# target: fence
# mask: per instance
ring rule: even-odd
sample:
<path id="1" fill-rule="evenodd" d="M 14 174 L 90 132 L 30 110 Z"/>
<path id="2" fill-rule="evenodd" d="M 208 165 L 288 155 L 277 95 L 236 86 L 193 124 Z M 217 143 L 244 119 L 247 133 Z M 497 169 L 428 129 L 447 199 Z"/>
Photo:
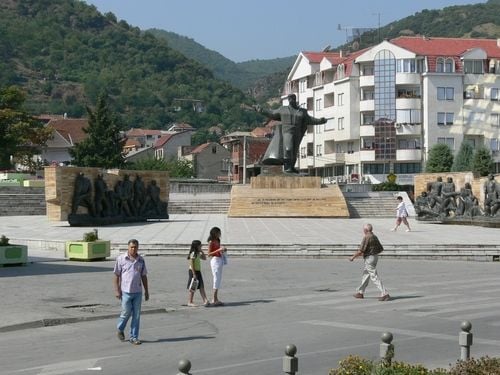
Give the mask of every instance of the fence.
<path id="1" fill-rule="evenodd" d="M 460 360 L 465 361 L 470 359 L 470 351 L 473 341 L 473 335 L 471 332 L 472 324 L 468 321 L 463 321 L 461 324 L 461 330 L 458 341 L 460 348 Z M 395 348 L 393 343 L 392 345 L 393 337 L 392 332 L 386 332 L 381 335 L 380 352 L 380 361 L 389 367 L 395 355 Z M 296 357 L 297 349 L 295 345 L 291 344 L 286 346 L 282 369 L 285 374 L 294 375 L 298 373 L 298 358 Z M 189 374 L 192 366 L 191 362 L 187 359 L 183 359 L 179 361 L 178 366 L 179 373 L 177 375 Z"/>

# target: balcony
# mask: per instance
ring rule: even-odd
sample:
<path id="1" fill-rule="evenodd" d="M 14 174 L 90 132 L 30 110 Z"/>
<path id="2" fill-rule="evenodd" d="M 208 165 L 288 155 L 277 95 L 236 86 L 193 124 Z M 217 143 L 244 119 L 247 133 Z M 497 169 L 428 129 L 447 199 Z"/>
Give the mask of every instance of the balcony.
<path id="1" fill-rule="evenodd" d="M 396 84 L 399 85 L 420 85 L 420 74 L 412 73 L 397 73 L 396 76 Z"/>
<path id="2" fill-rule="evenodd" d="M 359 155 L 360 153 L 360 160 L 361 162 L 370 161 L 375 161 L 375 150 L 360 150 Z"/>
<path id="3" fill-rule="evenodd" d="M 374 76 L 372 75 L 367 75 L 365 76 L 360 76 L 359 83 L 360 81 L 360 87 L 373 86 L 374 86 Z"/>
<path id="4" fill-rule="evenodd" d="M 397 123 L 395 125 L 396 131 L 396 135 L 420 135 L 422 130 L 422 125 L 418 124 Z"/>
<path id="5" fill-rule="evenodd" d="M 421 99 L 419 98 L 406 98 L 401 97 L 397 98 L 396 103 L 397 109 L 420 109 L 421 107 Z"/>
<path id="6" fill-rule="evenodd" d="M 324 161 L 325 165 L 338 164 L 344 164 L 346 159 L 346 154 L 344 153 L 329 153 L 331 154 L 326 154 L 321 157 L 326 160 Z"/>
<path id="7" fill-rule="evenodd" d="M 359 110 L 363 112 L 364 111 L 374 111 L 375 107 L 374 104 L 374 100 L 363 100 L 359 102 Z"/>
<path id="8" fill-rule="evenodd" d="M 371 125 L 361 125 L 359 129 L 360 129 L 360 137 L 371 137 L 375 136 L 375 126 Z"/>
<path id="9" fill-rule="evenodd" d="M 421 153 L 421 149 L 399 149 L 397 150 L 396 151 L 396 157 L 397 161 L 420 161 L 421 159 L 422 154 Z"/>

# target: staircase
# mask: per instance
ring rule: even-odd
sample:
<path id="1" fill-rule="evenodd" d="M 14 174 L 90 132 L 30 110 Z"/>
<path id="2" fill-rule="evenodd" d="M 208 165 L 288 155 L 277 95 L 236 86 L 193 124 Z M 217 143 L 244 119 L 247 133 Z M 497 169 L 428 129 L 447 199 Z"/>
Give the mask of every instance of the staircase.
<path id="1" fill-rule="evenodd" d="M 219 197 L 215 197 L 208 195 L 204 198 L 196 197 L 177 199 L 179 198 L 169 199 L 168 206 L 168 214 L 227 214 L 230 204 L 230 199 L 229 195 L 221 194 Z"/>
<path id="2" fill-rule="evenodd" d="M 16 186 L 18 187 L 0 187 L 0 216 L 11 216 L 39 215 L 45 215 L 46 213 L 45 193 L 44 188 L 24 187 Z"/>
<path id="3" fill-rule="evenodd" d="M 372 192 L 354 193 L 344 192 L 344 197 L 345 197 L 351 218 L 376 217 L 395 217 L 395 211 L 397 204 L 395 197 L 401 193 L 397 192 Z"/>

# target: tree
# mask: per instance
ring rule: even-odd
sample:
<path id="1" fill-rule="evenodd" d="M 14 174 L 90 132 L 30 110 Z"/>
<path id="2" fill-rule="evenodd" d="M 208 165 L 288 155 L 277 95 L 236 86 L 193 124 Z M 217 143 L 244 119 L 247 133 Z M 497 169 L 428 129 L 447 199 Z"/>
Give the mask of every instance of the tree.
<path id="1" fill-rule="evenodd" d="M 25 96 L 23 92 L 15 86 L 0 89 L 0 169 L 8 169 L 12 168 L 11 161 L 11 156 L 21 164 L 27 167 L 31 170 L 35 168 L 33 157 L 52 135 L 52 130 L 43 126 L 43 123 L 27 114 L 22 107 L 25 100 Z"/>
<path id="2" fill-rule="evenodd" d="M 445 172 L 450 172 L 453 162 L 453 155 L 451 150 L 448 145 L 444 144 L 435 144 L 429 151 L 428 158 L 426 166 L 426 172 L 432 173 Z"/>
<path id="3" fill-rule="evenodd" d="M 87 135 L 87 138 L 70 149 L 70 154 L 73 158 L 73 164 L 77 166 L 86 167 L 117 168 L 123 166 L 123 158 L 122 154 L 124 141 L 120 134 L 120 130 L 113 115 L 110 112 L 107 105 L 106 95 L 102 94 L 98 98 L 96 107 L 94 112 L 87 106 L 89 121 L 89 125 L 84 130 Z"/>
<path id="4" fill-rule="evenodd" d="M 474 154 L 474 150 L 469 142 L 462 142 L 459 150 L 454 160 L 451 171 L 455 172 L 472 171 L 472 162 Z"/>
<path id="5" fill-rule="evenodd" d="M 482 146 L 475 151 L 472 163 L 472 171 L 479 174 L 481 176 L 487 176 L 488 174 L 493 172 L 493 167 L 494 163 L 490 151 L 486 147 Z"/>

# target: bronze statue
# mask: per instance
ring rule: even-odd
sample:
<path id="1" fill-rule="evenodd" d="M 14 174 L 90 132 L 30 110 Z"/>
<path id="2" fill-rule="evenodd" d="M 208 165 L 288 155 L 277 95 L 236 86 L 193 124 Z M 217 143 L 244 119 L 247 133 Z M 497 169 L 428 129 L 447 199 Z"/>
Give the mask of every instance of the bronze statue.
<path id="1" fill-rule="evenodd" d="M 94 194 L 95 212 L 96 216 L 105 217 L 110 215 L 111 211 L 111 206 L 109 201 L 108 188 L 106 183 L 103 178 L 103 175 L 99 173 L 94 181 Z"/>
<path id="2" fill-rule="evenodd" d="M 441 193 L 443 184 L 442 181 L 442 177 L 437 177 L 436 181 L 428 184 L 427 187 L 427 194 L 429 198 L 429 202 L 430 208 L 439 213 L 441 212 L 442 204 Z"/>
<path id="3" fill-rule="evenodd" d="M 478 199 L 473 195 L 471 183 L 467 182 L 464 187 L 460 189 L 460 192 L 457 198 L 458 203 L 457 205 L 456 216 L 466 216 L 471 217 L 483 215 L 480 208 Z"/>
<path id="4" fill-rule="evenodd" d="M 299 107 L 297 103 L 295 93 L 288 95 L 288 106 L 282 106 L 278 109 L 273 111 L 259 110 L 263 114 L 272 119 L 281 121 L 281 124 L 276 125 L 274 132 L 273 138 L 266 151 L 261 162 L 266 165 L 284 165 L 284 171 L 288 173 L 299 173 L 294 167 L 297 159 L 299 147 L 308 125 L 313 125 L 324 124 L 327 120 L 324 118 L 317 119 L 308 115 L 307 110 Z"/>
<path id="5" fill-rule="evenodd" d="M 83 172 L 79 172 L 75 180 L 73 196 L 71 213 L 76 214 L 79 206 L 87 208 L 88 212 L 91 216 L 94 216 L 94 206 L 92 200 L 92 188 L 91 181 L 86 177 L 85 177 Z"/>
<path id="6" fill-rule="evenodd" d="M 498 211 L 499 211 L 500 207 L 500 186 L 496 182 L 493 174 L 489 174 L 487 180 L 484 185 L 484 193 L 485 197 L 484 204 L 484 211 L 486 216 L 495 216 Z"/>
<path id="7" fill-rule="evenodd" d="M 446 216 L 450 216 L 450 212 L 455 212 L 457 207 L 455 200 L 455 197 L 459 194 L 456 190 L 456 188 L 452 177 L 448 177 L 446 183 L 442 183 L 441 196 L 441 212 Z"/>

